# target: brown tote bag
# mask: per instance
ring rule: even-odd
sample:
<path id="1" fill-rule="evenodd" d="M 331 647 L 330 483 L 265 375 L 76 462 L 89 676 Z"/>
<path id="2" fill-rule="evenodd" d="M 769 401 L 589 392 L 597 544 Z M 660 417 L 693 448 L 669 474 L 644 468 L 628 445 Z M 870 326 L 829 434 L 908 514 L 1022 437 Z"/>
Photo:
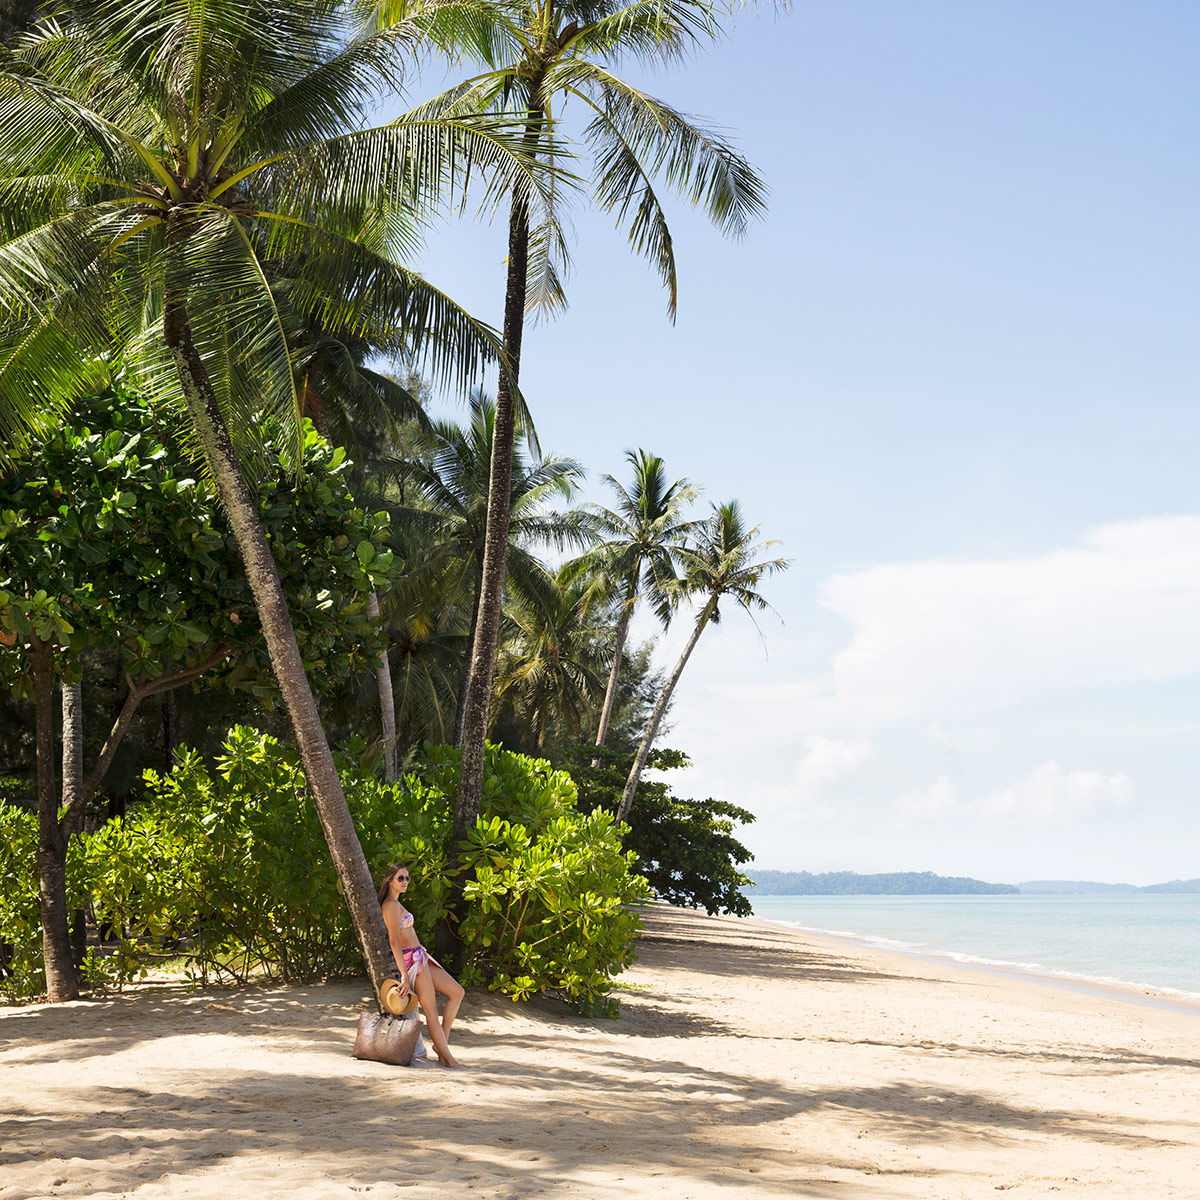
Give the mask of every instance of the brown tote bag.
<path id="1" fill-rule="evenodd" d="M 378 1013 L 363 1013 L 359 1019 L 353 1051 L 354 1058 L 402 1066 L 410 1066 L 420 1031 L 420 1021 L 416 1014 L 406 1018 Z"/>

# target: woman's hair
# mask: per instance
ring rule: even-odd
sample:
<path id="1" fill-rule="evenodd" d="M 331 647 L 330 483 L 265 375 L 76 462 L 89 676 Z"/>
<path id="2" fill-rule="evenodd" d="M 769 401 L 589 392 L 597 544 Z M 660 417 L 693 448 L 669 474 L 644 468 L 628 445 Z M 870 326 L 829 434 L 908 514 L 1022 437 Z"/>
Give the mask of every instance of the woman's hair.
<path id="1" fill-rule="evenodd" d="M 390 885 L 396 873 L 405 868 L 403 863 L 393 863 L 388 866 L 381 882 L 378 895 L 379 903 L 382 905 L 388 897 L 390 890 Z"/>

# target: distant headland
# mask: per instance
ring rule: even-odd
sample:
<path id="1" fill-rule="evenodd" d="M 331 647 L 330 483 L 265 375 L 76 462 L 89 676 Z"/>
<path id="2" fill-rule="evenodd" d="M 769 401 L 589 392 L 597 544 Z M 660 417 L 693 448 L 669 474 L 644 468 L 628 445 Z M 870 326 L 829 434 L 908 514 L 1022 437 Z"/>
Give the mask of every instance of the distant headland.
<path id="1" fill-rule="evenodd" d="M 1090 881 L 1052 880 L 1029 881 L 1019 884 L 1021 894 L 1044 895 L 1065 895 L 1123 893 L 1150 893 L 1195 894 L 1200 893 L 1200 879 L 1177 880 L 1146 886 L 1139 886 L 1122 883 L 1105 883 Z"/>
<path id="2" fill-rule="evenodd" d="M 851 871 L 812 873 L 805 871 L 752 870 L 753 883 L 743 889 L 747 895 L 829 896 L 840 895 L 998 895 L 1002 894 L 1067 895 L 1149 893 L 1200 894 L 1200 879 L 1178 880 L 1140 887 L 1132 884 L 1063 880 L 1028 881 L 1017 885 L 987 882 L 968 877 L 941 876 L 929 871 L 862 874 Z"/>
<path id="3" fill-rule="evenodd" d="M 848 871 L 819 873 L 754 870 L 752 874 L 754 884 L 744 889 L 748 895 L 908 895 L 965 894 L 1016 894 L 1020 890 L 1011 884 L 996 884 L 965 877 L 943 877 L 930 872 L 899 872 L 876 874 L 860 874 Z"/>

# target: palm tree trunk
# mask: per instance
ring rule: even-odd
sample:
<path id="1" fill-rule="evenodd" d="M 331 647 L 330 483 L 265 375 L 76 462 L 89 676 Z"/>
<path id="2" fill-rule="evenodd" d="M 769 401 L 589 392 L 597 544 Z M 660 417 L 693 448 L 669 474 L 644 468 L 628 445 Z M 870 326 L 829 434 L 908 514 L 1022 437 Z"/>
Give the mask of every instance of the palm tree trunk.
<path id="1" fill-rule="evenodd" d="M 675 667 L 666 682 L 649 720 L 628 778 L 616 814 L 617 820 L 624 820 L 632 804 L 646 761 L 671 697 L 685 666 L 712 614 L 714 605 L 711 600 L 701 613 L 693 631 Z"/>
<path id="2" fill-rule="evenodd" d="M 599 747 L 605 745 L 614 705 L 624 646 L 632 616 L 635 591 L 635 584 L 631 582 L 616 632 L 614 655 L 598 730 L 594 744 Z M 592 762 L 593 767 L 598 766 L 598 759 Z"/>
<path id="3" fill-rule="evenodd" d="M 36 763 L 39 827 L 37 855 L 41 923 L 43 931 L 43 952 L 48 1001 L 56 1003 L 78 999 L 78 977 L 72 952 L 66 894 L 66 870 L 67 838 L 59 824 L 54 738 L 53 683 L 51 667 L 53 644 L 33 638 L 29 654 L 34 684 L 36 732 Z"/>
<path id="4" fill-rule="evenodd" d="M 208 374 L 193 341 L 184 299 L 169 289 L 164 299 L 164 338 L 174 360 L 189 413 L 237 543 L 256 604 L 274 673 L 292 724 L 308 788 L 320 820 L 376 995 L 391 973 L 390 952 L 376 892 L 345 798 L 307 677 L 275 563 L 257 512 L 257 505 L 243 477 Z"/>
<path id="5" fill-rule="evenodd" d="M 474 595 L 469 633 L 466 645 L 467 649 L 462 668 L 455 717 L 454 741 L 455 747 L 461 747 L 463 743 L 463 735 L 466 717 L 467 698 L 470 688 L 472 657 L 478 626 L 480 604 L 482 592 L 482 573 Z"/>
<path id="6" fill-rule="evenodd" d="M 395 717 L 395 700 L 388 652 L 386 648 L 380 653 L 379 663 L 375 671 L 381 714 L 381 735 L 384 752 L 384 770 L 386 782 L 393 783 L 398 779 L 398 753 Z M 381 617 L 377 594 L 372 591 L 367 610 L 369 616 L 376 619 Z"/>
<path id="7" fill-rule="evenodd" d="M 468 832 L 479 817 L 493 675 L 499 632 L 511 514 L 511 483 L 516 420 L 514 391 L 518 381 L 526 304 L 530 221 L 528 200 L 524 195 L 514 194 L 510 214 L 509 247 L 503 327 L 503 354 L 496 398 L 480 592 L 466 670 L 466 694 L 460 706 L 461 735 L 456 739 L 462 750 L 449 860 L 454 874 L 447 919 L 438 926 L 438 949 L 456 971 L 462 968 L 463 947 L 457 931 L 467 910 L 461 867 Z M 530 96 L 539 94 L 540 78 L 530 81 Z M 531 112 L 530 131 L 542 114 Z"/>
<path id="8" fill-rule="evenodd" d="M 511 485 L 515 426 L 515 400 L 513 392 L 518 380 L 527 291 L 527 271 L 530 227 L 528 201 L 520 194 L 513 199 L 510 218 L 509 249 L 502 345 L 508 370 L 503 363 L 497 390 L 478 619 L 471 651 L 461 744 L 462 755 L 454 824 L 454 860 L 458 858 L 458 847 L 479 815 L 486 739 L 494 666 L 499 633 L 506 557 L 510 532 Z"/>

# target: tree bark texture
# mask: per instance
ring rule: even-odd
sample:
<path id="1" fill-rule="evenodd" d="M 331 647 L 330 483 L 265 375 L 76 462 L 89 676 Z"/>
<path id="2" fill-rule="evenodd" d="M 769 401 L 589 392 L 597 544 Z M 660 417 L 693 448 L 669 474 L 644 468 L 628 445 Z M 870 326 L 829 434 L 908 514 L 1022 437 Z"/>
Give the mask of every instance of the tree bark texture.
<path id="1" fill-rule="evenodd" d="M 520 195 L 513 200 L 510 217 L 509 250 L 503 334 L 503 346 L 508 370 L 501 370 L 497 391 L 478 620 L 471 655 L 462 736 L 462 755 L 454 825 L 455 853 L 479 815 L 485 750 L 510 527 L 511 487 L 515 424 L 514 388 L 518 381 L 527 292 L 527 272 L 530 228 L 528 202 Z"/>
<path id="2" fill-rule="evenodd" d="M 175 363 L 190 416 L 238 545 L 255 601 L 273 670 L 292 724 L 306 781 L 324 832 L 376 996 L 392 971 L 391 956 L 377 895 L 348 807 L 302 660 L 275 562 L 253 497 L 245 481 L 211 382 L 192 337 L 184 298 L 168 290 L 164 306 L 164 338 Z"/>
<path id="3" fill-rule="evenodd" d="M 610 672 L 601 716 L 595 741 L 595 745 L 599 747 L 605 744 L 614 707 L 617 687 L 622 661 L 624 644 L 626 640 L 634 606 L 635 582 L 631 582 L 616 632 L 613 662 Z M 598 766 L 598 760 L 593 762 L 593 767 Z"/>
<path id="4" fill-rule="evenodd" d="M 83 730 L 82 683 L 62 683 L 62 802 L 69 807 L 77 802 L 83 787 Z"/>
<path id="5" fill-rule="evenodd" d="M 649 720 L 624 789 L 616 815 L 618 820 L 624 820 L 631 807 L 646 761 L 671 697 L 686 664 L 711 616 L 713 606 L 711 601 L 701 613 L 690 637 L 677 663 L 665 684 Z"/>
<path id="6" fill-rule="evenodd" d="M 382 651 L 375 673 L 381 714 L 381 737 L 384 756 L 384 771 L 386 782 L 393 783 L 398 779 L 398 753 L 394 693 L 388 652 L 386 648 Z M 368 615 L 379 620 L 380 612 L 377 594 L 372 591 L 367 609 Z"/>
<path id="7" fill-rule="evenodd" d="M 73 805 L 81 811 L 83 806 L 81 794 L 83 787 L 83 729 L 82 684 L 77 682 L 62 684 L 62 802 L 69 813 Z M 69 910 L 69 924 L 73 962 L 78 970 L 86 952 L 86 919 L 82 909 Z M 69 834 L 64 831 L 64 851 L 69 843 Z M 63 885 L 63 903 L 66 904 L 64 868 Z"/>
<path id="8" fill-rule="evenodd" d="M 30 659 L 35 688 L 36 762 L 39 826 L 37 857 L 39 880 L 40 913 L 43 932 L 43 953 L 48 999 L 52 1004 L 78 999 L 79 984 L 72 951 L 66 895 L 66 860 L 67 840 L 58 820 L 57 768 L 54 732 L 54 691 L 52 673 L 53 644 L 34 638 L 31 644 Z"/>

